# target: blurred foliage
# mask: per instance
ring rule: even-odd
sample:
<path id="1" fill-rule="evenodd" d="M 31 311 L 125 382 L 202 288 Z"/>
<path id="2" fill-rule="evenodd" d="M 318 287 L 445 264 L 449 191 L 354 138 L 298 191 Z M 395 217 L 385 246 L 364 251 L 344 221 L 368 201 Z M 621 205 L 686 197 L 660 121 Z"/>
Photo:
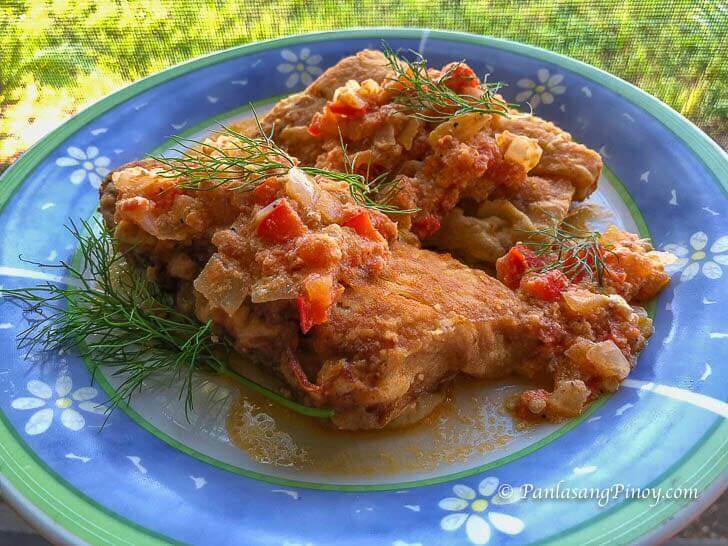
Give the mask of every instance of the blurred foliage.
<path id="1" fill-rule="evenodd" d="M 560 0 L 556 1 L 462 0 L 319 0 L 127 0 L 38 0 L 32 1 L 0 0 L 0 162 L 6 161 L 84 105 L 129 82 L 195 56 L 257 40 L 301 32 L 361 26 L 403 26 L 451 29 L 510 39 L 560 52 L 614 73 L 663 100 L 716 136 L 728 132 L 728 0 Z"/>

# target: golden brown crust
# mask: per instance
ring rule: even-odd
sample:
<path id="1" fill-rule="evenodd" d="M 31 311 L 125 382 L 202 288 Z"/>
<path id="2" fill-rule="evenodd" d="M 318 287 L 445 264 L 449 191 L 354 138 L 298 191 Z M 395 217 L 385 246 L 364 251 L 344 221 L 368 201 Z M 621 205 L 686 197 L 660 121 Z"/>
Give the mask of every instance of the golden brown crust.
<path id="1" fill-rule="evenodd" d="M 568 180 L 575 188 L 574 199 L 580 201 L 586 198 L 596 189 L 603 165 L 601 158 L 598 153 L 580 144 L 573 141 L 571 135 L 552 123 L 532 115 L 508 117 L 494 117 L 495 130 L 506 131 L 536 139 L 543 152 L 541 159 L 530 174 L 541 177 Z"/>
<path id="2" fill-rule="evenodd" d="M 389 72 L 386 59 L 380 51 L 370 50 L 363 50 L 352 56 L 347 57 L 328 69 L 303 91 L 290 96 L 280 101 L 260 119 L 262 128 L 268 133 L 275 128 L 275 140 L 304 164 L 313 165 L 321 151 L 319 142 L 307 132 L 307 128 L 314 114 L 322 110 L 327 101 L 331 100 L 336 89 L 342 86 L 349 80 L 362 80 L 368 78 L 381 82 Z M 257 127 L 249 121 L 233 125 L 247 134 L 255 133 Z"/>

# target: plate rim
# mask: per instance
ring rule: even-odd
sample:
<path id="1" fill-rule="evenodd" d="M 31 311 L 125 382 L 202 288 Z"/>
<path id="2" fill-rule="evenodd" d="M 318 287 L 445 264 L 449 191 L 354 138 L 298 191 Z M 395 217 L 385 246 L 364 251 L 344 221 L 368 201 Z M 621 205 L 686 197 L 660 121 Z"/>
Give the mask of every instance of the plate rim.
<path id="1" fill-rule="evenodd" d="M 131 98 L 160 84 L 193 71 L 231 59 L 287 45 L 339 39 L 374 38 L 432 38 L 471 43 L 504 50 L 553 63 L 576 73 L 614 92 L 650 115 L 683 142 L 712 175 L 723 194 L 728 195 L 728 155 L 706 134 L 683 116 L 658 99 L 620 78 L 591 65 L 542 48 L 502 39 L 456 31 L 398 27 L 367 27 L 290 35 L 234 47 L 185 61 L 132 83 L 91 104 L 42 138 L 12 164 L 0 178 L 0 212 L 24 181 L 28 174 L 62 142 L 101 115 Z M 23 459 L 29 466 L 37 465 L 39 471 L 57 487 L 78 500 L 87 513 L 113 523 L 115 527 L 123 526 L 128 538 L 131 531 L 148 543 L 161 541 L 168 544 L 169 538 L 140 526 L 118 514 L 110 512 L 64 481 L 43 463 L 21 439 L 14 437 L 12 428 L 0 414 L 0 435 L 15 442 L 12 447 L 20 450 L 21 458 L 11 462 L 19 463 Z M 0 490 L 18 489 L 8 499 L 14 508 L 23 512 L 34 525 L 57 536 L 72 531 L 63 523 L 79 526 L 68 515 L 42 498 L 32 487 L 26 490 L 41 503 L 30 501 L 9 474 L 9 466 L 0 469 Z M 686 524 L 688 518 L 694 517 L 709 505 L 711 495 L 678 508 L 640 533 L 637 537 L 658 536 L 666 538 Z M 728 485 L 728 470 L 710 479 L 705 490 L 722 492 Z M 693 448 L 699 452 L 725 421 L 717 423 Z M 674 465 L 681 467 L 690 456 L 685 456 Z M 573 528 L 560 533 L 561 538 L 572 534 Z M 84 532 L 76 536 L 88 535 L 87 529 L 79 527 Z M 588 528 L 594 518 L 582 523 Z M 20 499 L 29 504 L 23 510 Z M 728 454 L 723 458 L 728 463 Z"/>

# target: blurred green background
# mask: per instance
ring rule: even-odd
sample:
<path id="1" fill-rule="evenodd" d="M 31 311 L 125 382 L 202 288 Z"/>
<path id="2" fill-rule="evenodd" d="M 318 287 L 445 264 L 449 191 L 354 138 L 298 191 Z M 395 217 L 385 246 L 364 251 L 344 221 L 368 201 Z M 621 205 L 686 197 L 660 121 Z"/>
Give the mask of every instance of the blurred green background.
<path id="1" fill-rule="evenodd" d="M 452 0 L 448 1 L 406 0 L 315 1 L 297 0 L 153 0 L 39 1 L 0 0 L 0 169 L 47 132 L 87 104 L 132 81 L 195 56 L 252 41 L 301 32 L 359 26 L 404 26 L 452 29 L 510 39 L 560 52 L 594 65 L 626 79 L 663 100 L 703 128 L 725 147 L 728 130 L 728 1 L 653 0 L 521 1 Z"/>

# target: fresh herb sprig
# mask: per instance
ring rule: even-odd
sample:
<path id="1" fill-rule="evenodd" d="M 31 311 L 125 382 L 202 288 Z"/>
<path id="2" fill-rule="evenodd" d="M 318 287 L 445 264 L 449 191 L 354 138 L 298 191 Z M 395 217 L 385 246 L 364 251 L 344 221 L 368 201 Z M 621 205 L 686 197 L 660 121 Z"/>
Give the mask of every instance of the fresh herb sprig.
<path id="1" fill-rule="evenodd" d="M 270 134 L 265 133 L 256 115 L 258 131 L 257 136 L 250 137 L 221 124 L 215 134 L 228 137 L 224 146 L 217 145 L 212 141 L 202 142 L 198 140 L 179 137 L 171 137 L 180 146 L 171 150 L 178 157 L 150 156 L 163 166 L 162 176 L 181 179 L 177 186 L 184 189 L 195 190 L 212 190 L 224 186 L 230 190 L 251 191 L 266 179 L 283 175 L 296 165 L 296 160 L 276 144 L 272 137 L 274 133 L 274 127 Z"/>
<path id="2" fill-rule="evenodd" d="M 411 51 L 415 61 L 409 61 L 401 57 L 398 52 L 393 51 L 387 44 L 383 42 L 382 49 L 393 74 L 389 79 L 400 84 L 403 90 L 394 97 L 393 102 L 400 105 L 410 117 L 433 123 L 442 123 L 462 114 L 471 113 L 491 114 L 509 117 L 509 109 L 511 105 L 496 95 L 504 84 L 483 82 L 481 86 L 483 93 L 480 98 L 458 93 L 449 87 L 445 83 L 454 73 L 459 65 L 453 66 L 436 78 L 429 73 L 426 60 L 419 52 Z"/>
<path id="3" fill-rule="evenodd" d="M 73 222 L 67 227 L 78 243 L 78 260 L 53 265 L 39 264 L 62 271 L 64 283 L 49 282 L 30 288 L 0 290 L 0 295 L 18 301 L 24 308 L 30 324 L 19 336 L 19 346 L 30 353 L 58 349 L 75 349 L 96 372 L 99 366 L 107 367 L 113 375 L 121 378 L 120 385 L 109 401 L 109 411 L 142 389 L 146 380 L 152 377 L 170 373 L 179 380 L 179 397 L 185 399 L 185 414 L 193 409 L 193 374 L 198 371 L 206 371 L 230 377 L 277 403 L 299 413 L 316 417 L 331 417 L 333 410 L 312 408 L 298 404 L 239 374 L 227 366 L 227 361 L 234 348 L 229 340 L 214 333 L 211 320 L 203 324 L 174 307 L 173 298 L 126 263 L 125 254 L 117 250 L 110 232 L 97 221 L 82 221 L 79 227 Z"/>
<path id="4" fill-rule="evenodd" d="M 557 270 L 563 273 L 572 281 L 587 277 L 601 287 L 604 285 L 605 276 L 609 269 L 604 257 L 612 250 L 601 242 L 601 234 L 596 231 L 590 231 L 582 229 L 567 222 L 560 222 L 554 218 L 553 225 L 543 228 L 528 230 L 520 230 L 528 235 L 528 240 L 522 244 L 534 251 L 537 257 L 545 258 L 544 265 L 536 269 L 536 273 L 546 273 L 552 270 Z"/>
<path id="5" fill-rule="evenodd" d="M 412 214 L 420 209 L 402 209 L 389 202 L 399 185 L 397 180 L 390 177 L 389 173 L 384 173 L 370 180 L 365 175 L 349 172 L 339 172 L 311 167 L 299 167 L 305 172 L 313 176 L 320 175 L 335 180 L 346 182 L 352 197 L 357 204 L 370 209 L 393 215 L 402 214 Z"/>
<path id="6" fill-rule="evenodd" d="M 387 202 L 392 194 L 393 182 L 387 172 L 370 180 L 368 176 L 354 172 L 352 163 L 347 163 L 347 171 L 341 172 L 302 165 L 273 141 L 274 130 L 266 134 L 256 116 L 258 136 L 252 137 L 244 135 L 224 125 L 215 133 L 228 136 L 225 147 L 213 143 L 177 137 L 173 139 L 181 146 L 172 150 L 178 157 L 151 156 L 163 166 L 162 176 L 179 179 L 178 188 L 199 191 L 207 191 L 223 187 L 230 190 L 251 191 L 264 181 L 272 177 L 285 175 L 291 168 L 296 167 L 312 176 L 320 175 L 330 179 L 342 181 L 348 184 L 351 196 L 361 206 L 389 214 L 409 214 L 417 211 L 413 209 L 401 209 Z"/>
<path id="7" fill-rule="evenodd" d="M 331 179 L 345 181 L 349 186 L 351 196 L 359 205 L 389 214 L 411 214 L 416 212 L 420 209 L 402 209 L 390 203 L 400 187 L 400 181 L 396 176 L 392 176 L 389 172 L 385 172 L 373 178 L 370 177 L 370 168 L 371 164 L 367 164 L 367 172 L 363 175 L 356 172 L 356 153 L 353 157 L 349 155 L 347 146 L 340 131 L 339 132 L 340 146 L 342 150 L 344 172 L 333 171 L 311 167 L 300 167 L 307 173 L 313 175 L 321 175 Z"/>

